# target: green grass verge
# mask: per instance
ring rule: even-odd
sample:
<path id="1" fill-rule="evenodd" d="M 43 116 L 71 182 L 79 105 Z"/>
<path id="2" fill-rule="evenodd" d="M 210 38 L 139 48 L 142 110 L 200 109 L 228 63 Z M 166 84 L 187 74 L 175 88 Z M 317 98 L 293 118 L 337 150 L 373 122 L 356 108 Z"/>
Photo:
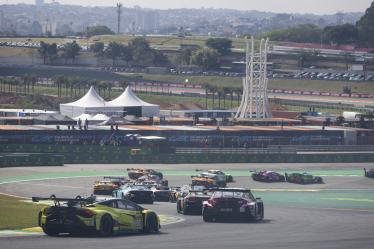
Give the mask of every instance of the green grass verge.
<path id="1" fill-rule="evenodd" d="M 0 41 L 26 42 L 28 40 L 32 42 L 38 42 L 43 41 L 49 43 L 63 44 L 70 41 L 75 40 L 81 45 L 92 44 L 96 42 L 102 42 L 106 43 L 113 42 L 117 42 L 126 44 L 135 37 L 131 35 L 101 35 L 99 36 L 94 36 L 88 39 L 74 39 L 66 38 L 68 39 L 60 38 L 49 38 L 45 37 L 37 38 L 29 38 L 25 37 L 15 38 L 0 38 Z M 160 46 L 178 46 L 181 44 L 204 46 L 207 39 L 211 37 L 190 36 L 182 38 L 175 36 L 164 36 L 166 37 L 158 36 L 153 37 L 151 36 L 144 37 L 149 41 L 151 45 Z M 243 38 L 233 38 L 232 41 L 233 47 L 236 48 L 244 49 L 245 45 L 245 42 Z"/>
<path id="2" fill-rule="evenodd" d="M 0 230 L 13 229 L 19 229 L 38 226 L 37 221 L 38 213 L 41 209 L 43 205 L 38 205 L 30 203 L 24 203 L 21 198 L 12 197 L 0 194 Z"/>

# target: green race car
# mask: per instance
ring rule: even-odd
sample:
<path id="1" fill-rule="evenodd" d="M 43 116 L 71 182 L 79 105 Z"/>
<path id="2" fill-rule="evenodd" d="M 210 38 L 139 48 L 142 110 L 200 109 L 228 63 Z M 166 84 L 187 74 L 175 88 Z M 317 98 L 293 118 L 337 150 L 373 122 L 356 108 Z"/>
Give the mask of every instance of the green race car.
<path id="1" fill-rule="evenodd" d="M 320 184 L 324 183 L 322 177 L 314 176 L 308 173 L 288 173 L 290 174 L 285 173 L 285 178 L 287 182 L 299 184 L 313 184 L 317 183 Z"/>
<path id="2" fill-rule="evenodd" d="M 55 236 L 61 233 L 79 234 L 84 233 L 95 233 L 101 236 L 110 236 L 116 233 L 123 232 L 143 232 L 147 233 L 154 232 L 158 232 L 160 227 L 160 220 L 157 214 L 153 211 L 144 208 L 130 201 L 121 199 L 108 199 L 101 201 L 96 201 L 94 197 L 83 199 L 78 196 L 76 199 L 62 198 L 58 198 L 52 196 L 49 198 L 34 197 L 31 199 L 35 202 L 42 200 L 53 200 L 55 204 L 44 208 L 39 212 L 38 221 L 39 225 L 47 235 Z"/>

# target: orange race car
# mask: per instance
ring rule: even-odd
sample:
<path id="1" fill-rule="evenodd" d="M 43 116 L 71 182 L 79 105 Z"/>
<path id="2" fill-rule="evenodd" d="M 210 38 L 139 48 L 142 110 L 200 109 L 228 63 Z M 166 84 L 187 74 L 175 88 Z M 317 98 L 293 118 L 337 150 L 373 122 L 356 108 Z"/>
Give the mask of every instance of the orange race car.
<path id="1" fill-rule="evenodd" d="M 191 186 L 200 186 L 206 189 L 210 188 L 214 188 L 218 187 L 217 182 L 213 179 L 205 177 L 202 177 L 192 176 L 192 182 Z"/>
<path id="2" fill-rule="evenodd" d="M 157 176 L 161 179 L 163 179 L 163 175 L 162 173 L 152 169 L 138 168 L 128 168 L 127 170 L 129 178 L 135 180 L 143 176 L 153 175 Z"/>
<path id="3" fill-rule="evenodd" d="M 112 192 L 117 189 L 124 184 L 129 182 L 126 178 L 122 177 L 104 177 L 104 180 L 96 181 L 94 184 L 93 190 L 93 194 L 104 195 L 112 195 Z"/>

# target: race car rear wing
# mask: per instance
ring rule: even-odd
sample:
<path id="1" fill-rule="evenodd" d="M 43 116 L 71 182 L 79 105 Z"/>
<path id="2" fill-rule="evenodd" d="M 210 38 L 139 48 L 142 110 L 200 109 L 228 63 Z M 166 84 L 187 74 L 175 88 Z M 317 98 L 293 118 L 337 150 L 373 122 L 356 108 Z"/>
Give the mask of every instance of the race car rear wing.
<path id="1" fill-rule="evenodd" d="M 58 198 L 54 195 L 49 196 L 51 197 L 32 197 L 32 201 L 34 202 L 45 201 L 53 201 L 55 205 L 56 206 L 60 206 L 60 202 L 66 202 L 68 206 L 73 206 L 79 203 L 81 206 L 85 206 L 85 205 L 94 203 L 97 197 L 93 196 L 87 198 L 83 198 L 79 196 L 78 196 L 75 198 Z"/>
<path id="2" fill-rule="evenodd" d="M 240 188 L 223 188 L 217 187 L 219 188 L 211 188 L 208 190 L 213 191 L 231 192 L 251 192 L 251 190 L 250 189 Z"/>
<path id="3" fill-rule="evenodd" d="M 102 178 L 107 179 L 123 180 L 129 180 L 125 177 L 113 176 L 105 176 Z"/>

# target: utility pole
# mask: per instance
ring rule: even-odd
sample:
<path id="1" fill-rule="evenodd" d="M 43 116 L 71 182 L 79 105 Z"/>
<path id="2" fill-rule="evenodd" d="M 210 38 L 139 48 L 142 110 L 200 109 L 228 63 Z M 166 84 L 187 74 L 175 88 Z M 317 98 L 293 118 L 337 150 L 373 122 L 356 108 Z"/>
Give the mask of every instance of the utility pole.
<path id="1" fill-rule="evenodd" d="M 120 28 L 121 12 L 122 5 L 121 3 L 117 3 L 117 22 L 118 20 L 117 27 L 117 34 L 120 34 Z"/>

